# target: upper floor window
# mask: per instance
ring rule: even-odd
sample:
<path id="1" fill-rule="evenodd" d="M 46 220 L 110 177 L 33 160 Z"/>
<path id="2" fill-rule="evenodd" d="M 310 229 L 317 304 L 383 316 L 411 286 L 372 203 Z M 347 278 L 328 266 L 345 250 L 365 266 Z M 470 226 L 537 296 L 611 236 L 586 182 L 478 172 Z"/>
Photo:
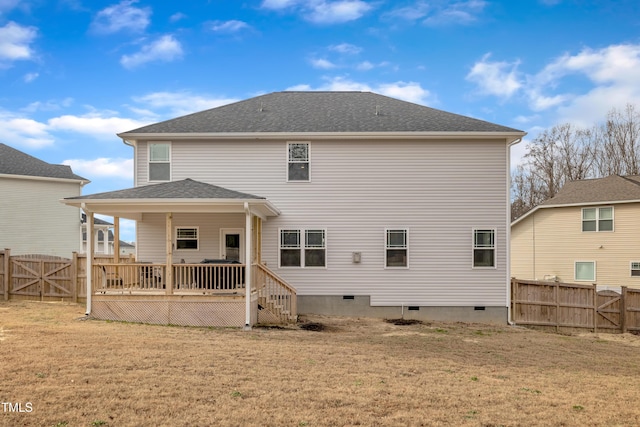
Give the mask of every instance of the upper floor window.
<path id="1" fill-rule="evenodd" d="M 631 262 L 630 272 L 632 277 L 640 277 L 640 262 Z"/>
<path id="2" fill-rule="evenodd" d="M 310 181 L 310 144 L 307 142 L 292 142 L 288 144 L 288 164 L 287 181 Z"/>
<path id="3" fill-rule="evenodd" d="M 408 267 L 408 229 L 386 229 L 385 258 L 385 267 Z"/>
<path id="4" fill-rule="evenodd" d="M 496 267 L 496 245 L 495 241 L 496 233 L 496 229 L 473 229 L 473 267 Z"/>
<path id="5" fill-rule="evenodd" d="M 598 208 L 586 208 L 582 209 L 582 232 L 588 232 L 593 231 L 597 232 L 602 231 L 613 231 L 614 227 L 614 216 L 613 207 L 602 207 Z"/>
<path id="6" fill-rule="evenodd" d="M 189 250 L 198 250 L 199 247 L 198 242 L 198 227 L 176 227 L 176 249 Z"/>
<path id="7" fill-rule="evenodd" d="M 170 181 L 170 143 L 149 143 L 149 181 Z"/>

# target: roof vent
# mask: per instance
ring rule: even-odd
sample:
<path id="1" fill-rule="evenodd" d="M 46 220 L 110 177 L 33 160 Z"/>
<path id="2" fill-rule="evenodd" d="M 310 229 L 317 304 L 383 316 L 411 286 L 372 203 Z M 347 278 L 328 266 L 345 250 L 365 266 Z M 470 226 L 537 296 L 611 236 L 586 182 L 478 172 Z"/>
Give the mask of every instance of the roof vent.
<path id="1" fill-rule="evenodd" d="M 375 115 L 378 116 L 380 115 L 380 106 L 378 105 L 376 105 L 376 108 Z"/>
<path id="2" fill-rule="evenodd" d="M 264 111 L 264 102 L 261 101 L 260 106 L 260 107 L 259 111 L 262 112 Z"/>

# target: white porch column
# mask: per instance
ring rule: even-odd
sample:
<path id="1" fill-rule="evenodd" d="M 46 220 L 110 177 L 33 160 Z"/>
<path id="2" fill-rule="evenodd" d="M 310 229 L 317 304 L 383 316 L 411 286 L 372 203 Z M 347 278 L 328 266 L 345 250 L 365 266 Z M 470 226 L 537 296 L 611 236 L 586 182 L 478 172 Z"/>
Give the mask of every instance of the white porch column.
<path id="1" fill-rule="evenodd" d="M 120 230 L 119 217 L 114 217 L 114 261 L 117 265 L 120 261 L 120 247 L 119 243 L 120 239 Z"/>
<path id="2" fill-rule="evenodd" d="M 173 294 L 173 273 L 172 260 L 173 242 L 172 235 L 173 237 L 172 228 L 172 213 L 166 213 L 166 259 L 165 278 L 166 294 L 169 295 Z"/>
<path id="3" fill-rule="evenodd" d="M 84 205 L 83 209 L 86 214 L 86 233 L 87 239 L 86 246 L 87 244 L 86 259 L 86 314 L 87 316 L 91 314 L 92 295 L 92 269 L 94 253 L 94 242 L 93 238 L 94 230 L 94 213 L 88 211 Z"/>
<path id="4" fill-rule="evenodd" d="M 252 279 L 251 275 L 252 265 L 251 267 L 252 259 L 252 216 L 249 208 L 249 204 L 245 201 L 244 205 L 245 213 L 245 289 L 246 313 L 244 330 L 251 330 L 251 287 Z"/>

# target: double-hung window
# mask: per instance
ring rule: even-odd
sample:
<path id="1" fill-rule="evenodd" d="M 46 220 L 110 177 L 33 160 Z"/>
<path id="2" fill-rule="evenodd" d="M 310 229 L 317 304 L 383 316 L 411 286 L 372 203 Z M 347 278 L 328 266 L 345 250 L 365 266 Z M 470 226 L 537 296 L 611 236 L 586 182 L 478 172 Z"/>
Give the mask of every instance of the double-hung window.
<path id="1" fill-rule="evenodd" d="M 149 181 L 170 181 L 170 143 L 149 143 L 149 163 L 148 167 Z"/>
<path id="2" fill-rule="evenodd" d="M 322 229 L 281 229 L 279 250 L 280 254 L 280 267 L 326 267 L 326 230 Z"/>
<path id="3" fill-rule="evenodd" d="M 306 182 L 310 181 L 310 144 L 307 142 L 290 142 L 288 145 L 288 162 L 287 181 L 299 181 Z"/>
<path id="4" fill-rule="evenodd" d="M 640 277 L 640 262 L 635 261 L 630 263 L 630 273 L 631 277 Z"/>
<path id="5" fill-rule="evenodd" d="M 496 229 L 473 229 L 473 268 L 496 268 Z"/>
<path id="6" fill-rule="evenodd" d="M 199 247 L 198 242 L 198 227 L 176 227 L 176 249 L 181 250 L 198 250 Z"/>
<path id="7" fill-rule="evenodd" d="M 591 232 L 614 231 L 614 216 L 613 207 L 609 206 L 610 207 L 590 208 L 582 208 L 582 232 Z"/>
<path id="8" fill-rule="evenodd" d="M 408 229 L 387 229 L 385 239 L 385 267 L 408 267 Z"/>

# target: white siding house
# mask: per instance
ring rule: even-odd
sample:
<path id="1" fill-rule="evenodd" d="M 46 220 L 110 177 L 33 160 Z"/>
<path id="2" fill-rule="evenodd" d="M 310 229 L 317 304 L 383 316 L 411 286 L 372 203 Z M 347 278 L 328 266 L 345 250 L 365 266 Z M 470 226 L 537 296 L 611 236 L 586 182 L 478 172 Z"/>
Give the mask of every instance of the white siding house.
<path id="1" fill-rule="evenodd" d="M 13 255 L 28 254 L 40 254 L 70 257 L 72 252 L 80 250 L 80 212 L 78 208 L 61 204 L 60 199 L 81 195 L 81 187 L 90 181 L 74 174 L 69 166 L 50 164 L 6 145 L 0 142 L 0 248 L 10 248 Z"/>
<path id="2" fill-rule="evenodd" d="M 240 263 L 259 263 L 296 288 L 299 313 L 384 316 L 411 316 L 415 318 L 507 322 L 509 299 L 509 146 L 519 141 L 525 132 L 371 93 L 355 92 L 277 92 L 119 134 L 134 149 L 135 189 L 85 196 L 69 203 L 92 203 L 94 212 L 137 219 L 137 254 L 140 261 L 161 262 L 168 258 L 194 264 L 205 259 L 227 259 L 231 250 L 240 251 Z M 209 184 L 232 192 L 219 199 L 192 194 L 195 183 Z M 245 213 L 262 218 L 259 229 L 247 231 Z M 163 200 L 181 208 L 143 207 Z M 232 197 L 246 204 L 221 208 Z M 239 238 L 239 248 L 230 248 L 228 237 Z M 247 233 L 257 247 L 247 252 Z M 257 202 L 262 212 L 251 211 Z"/>

